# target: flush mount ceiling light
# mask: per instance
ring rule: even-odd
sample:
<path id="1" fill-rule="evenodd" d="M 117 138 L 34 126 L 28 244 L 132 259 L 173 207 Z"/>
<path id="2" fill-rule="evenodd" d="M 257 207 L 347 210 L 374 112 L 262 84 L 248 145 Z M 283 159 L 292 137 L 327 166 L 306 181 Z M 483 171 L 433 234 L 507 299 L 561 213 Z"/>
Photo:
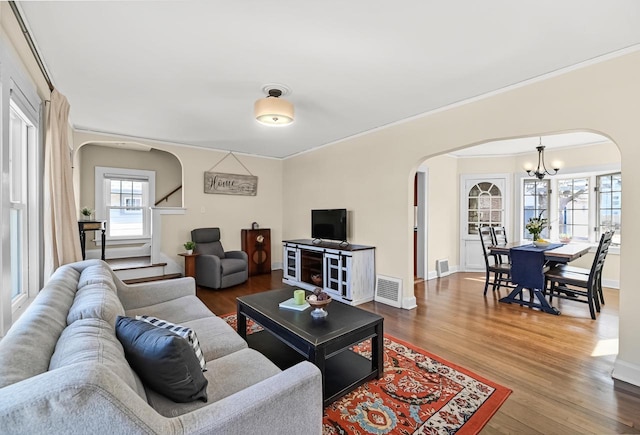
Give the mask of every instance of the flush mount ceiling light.
<path id="1" fill-rule="evenodd" d="M 283 86 L 275 87 L 266 86 L 262 89 L 267 93 L 267 97 L 257 100 L 254 105 L 254 114 L 257 121 L 263 124 L 271 126 L 278 125 L 284 125 L 292 123 L 294 119 L 294 108 L 292 103 L 280 97 L 291 92 Z"/>
<path id="2" fill-rule="evenodd" d="M 538 163 L 537 167 L 534 172 L 532 165 L 530 164 L 525 165 L 525 170 L 529 176 L 534 176 L 540 180 L 541 180 L 547 175 L 556 175 L 560 169 L 560 162 L 552 162 L 554 172 L 552 173 L 547 170 L 545 165 L 544 158 L 544 152 L 545 146 L 542 146 L 540 136 L 539 146 L 536 148 L 538 152 Z"/>

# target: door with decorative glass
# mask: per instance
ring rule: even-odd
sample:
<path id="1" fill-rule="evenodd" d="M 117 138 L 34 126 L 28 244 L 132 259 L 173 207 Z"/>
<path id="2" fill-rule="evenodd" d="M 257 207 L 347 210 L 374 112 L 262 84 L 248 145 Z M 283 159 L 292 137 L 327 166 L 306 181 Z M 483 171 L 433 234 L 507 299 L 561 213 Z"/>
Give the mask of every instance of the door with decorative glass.
<path id="1" fill-rule="evenodd" d="M 484 260 L 478 233 L 478 229 L 483 226 L 501 226 L 508 227 L 509 218 L 508 214 L 510 198 L 508 176 L 503 174 L 494 176 L 462 175 L 461 180 L 461 231 L 460 264 L 461 270 L 466 271 L 484 270 Z"/>

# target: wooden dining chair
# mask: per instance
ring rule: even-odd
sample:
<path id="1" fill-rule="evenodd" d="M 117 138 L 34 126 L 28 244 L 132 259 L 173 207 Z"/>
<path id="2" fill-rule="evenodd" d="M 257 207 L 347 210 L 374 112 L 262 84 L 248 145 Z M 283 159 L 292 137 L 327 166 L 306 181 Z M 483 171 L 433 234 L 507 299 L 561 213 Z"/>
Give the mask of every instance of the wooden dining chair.
<path id="1" fill-rule="evenodd" d="M 575 266 L 571 266 L 567 264 L 563 264 L 556 266 L 561 268 L 567 272 L 577 273 L 585 275 L 589 275 L 590 269 Z M 597 277 L 597 292 L 601 305 L 605 305 L 605 302 L 602 287 L 602 272 L 601 270 Z M 606 239 L 603 234 L 601 237 L 598 247 L 598 251 L 604 251 L 604 256 L 603 261 L 606 260 L 610 243 L 605 246 L 603 245 Z M 611 240 L 616 230 L 611 230 Z"/>
<path id="2" fill-rule="evenodd" d="M 491 227 L 493 242 L 494 245 L 501 246 L 506 246 L 508 242 L 506 234 L 505 226 L 497 226 L 495 227 Z M 508 255 L 503 257 L 499 254 L 494 254 L 497 263 L 507 263 L 511 261 Z"/>
<path id="3" fill-rule="evenodd" d="M 485 226 L 478 229 L 485 263 L 485 281 L 484 294 L 486 294 L 490 283 L 492 286 L 492 290 L 498 289 L 502 286 L 508 287 L 511 280 L 510 270 L 511 268 L 510 264 L 501 262 L 493 255 L 489 251 L 489 246 L 494 245 L 493 232 L 491 227 Z"/>
<path id="4" fill-rule="evenodd" d="M 491 227 L 494 237 L 494 244 L 497 245 L 505 245 L 508 243 L 506 233 L 505 227 L 503 226 L 497 226 L 495 227 Z"/>
<path id="5" fill-rule="evenodd" d="M 601 276 L 604 260 L 610 244 L 613 232 L 609 231 L 604 233 L 601 237 L 589 274 L 577 273 L 569 270 L 565 267 L 560 265 L 552 268 L 545 273 L 545 277 L 550 283 L 549 294 L 550 302 L 554 296 L 563 299 L 572 300 L 588 304 L 590 313 L 592 319 L 596 319 L 596 312 L 600 312 L 600 306 Z"/>

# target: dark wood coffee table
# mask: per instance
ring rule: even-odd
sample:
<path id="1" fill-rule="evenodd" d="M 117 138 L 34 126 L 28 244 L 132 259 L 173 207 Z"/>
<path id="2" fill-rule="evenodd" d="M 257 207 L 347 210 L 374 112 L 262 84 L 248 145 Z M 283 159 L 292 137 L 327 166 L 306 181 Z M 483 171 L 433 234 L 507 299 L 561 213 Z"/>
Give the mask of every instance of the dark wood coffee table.
<path id="1" fill-rule="evenodd" d="M 324 406 L 328 405 L 340 397 L 369 380 L 383 377 L 383 317 L 367 311 L 335 301 L 331 302 L 326 308 L 328 316 L 320 320 L 312 318 L 310 314 L 312 307 L 302 312 L 279 308 L 278 303 L 293 297 L 293 288 L 263 292 L 237 298 L 237 332 L 248 342 L 250 347 L 260 351 L 283 370 L 303 360 L 313 362 L 322 372 Z M 371 359 L 366 358 L 350 349 L 350 347 L 366 340 L 371 340 Z M 247 317 L 262 326 L 265 330 L 246 336 L 246 321 Z"/>

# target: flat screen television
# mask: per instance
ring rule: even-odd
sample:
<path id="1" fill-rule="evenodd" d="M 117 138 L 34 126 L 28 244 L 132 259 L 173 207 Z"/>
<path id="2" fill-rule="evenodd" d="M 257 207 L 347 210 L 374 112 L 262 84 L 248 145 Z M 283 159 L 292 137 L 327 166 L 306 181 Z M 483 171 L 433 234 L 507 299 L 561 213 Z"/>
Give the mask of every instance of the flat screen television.
<path id="1" fill-rule="evenodd" d="M 325 209 L 323 210 L 311 210 L 312 239 L 332 240 L 343 242 L 347 241 L 347 209 Z"/>

